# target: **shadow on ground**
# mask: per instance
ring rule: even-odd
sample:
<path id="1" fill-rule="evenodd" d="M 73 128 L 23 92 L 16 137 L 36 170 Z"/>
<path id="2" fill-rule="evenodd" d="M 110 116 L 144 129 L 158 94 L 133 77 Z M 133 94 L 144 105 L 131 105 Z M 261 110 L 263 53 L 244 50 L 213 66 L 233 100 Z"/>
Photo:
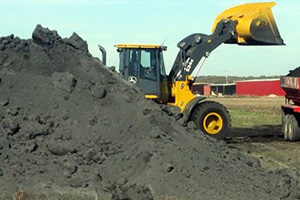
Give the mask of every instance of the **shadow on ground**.
<path id="1" fill-rule="evenodd" d="M 279 125 L 262 125 L 264 126 L 260 126 L 251 128 L 232 128 L 232 130 L 229 136 L 226 140 L 226 142 L 231 143 L 235 143 L 254 142 L 265 143 L 277 141 L 283 141 L 283 135 L 281 131 L 281 126 Z"/>

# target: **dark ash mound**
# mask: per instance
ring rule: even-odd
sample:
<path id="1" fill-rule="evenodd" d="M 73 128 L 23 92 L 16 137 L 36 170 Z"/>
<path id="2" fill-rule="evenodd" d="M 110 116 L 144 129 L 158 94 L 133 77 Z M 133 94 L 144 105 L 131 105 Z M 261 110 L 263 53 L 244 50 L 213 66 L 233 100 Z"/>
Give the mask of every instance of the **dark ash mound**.
<path id="1" fill-rule="evenodd" d="M 240 154 L 238 151 L 228 148 L 225 142 L 210 139 L 194 130 L 193 124 L 189 123 L 187 128 L 181 127 L 171 115 L 167 107 L 163 107 L 143 98 L 143 94 L 136 88 L 131 86 L 116 74 L 104 67 L 98 59 L 92 57 L 88 52 L 86 43 L 76 33 L 70 38 L 62 39 L 56 32 L 37 26 L 32 40 L 22 40 L 12 35 L 0 38 L 0 192 L 0 197 L 6 199 L 22 189 L 29 191 L 31 196 L 48 195 L 58 199 L 69 192 L 89 196 L 93 199 L 97 196 L 102 198 L 131 199 L 159 197 L 163 195 L 176 196 L 181 199 L 299 199 L 299 189 L 298 174 L 287 171 L 270 172 L 263 170 L 257 160 Z"/>

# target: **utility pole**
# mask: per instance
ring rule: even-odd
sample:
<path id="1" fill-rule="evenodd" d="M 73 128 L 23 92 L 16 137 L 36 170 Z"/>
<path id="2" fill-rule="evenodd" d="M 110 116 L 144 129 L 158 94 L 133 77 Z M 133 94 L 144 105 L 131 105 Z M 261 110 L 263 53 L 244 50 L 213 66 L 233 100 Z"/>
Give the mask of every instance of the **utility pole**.
<path id="1" fill-rule="evenodd" d="M 228 84 L 228 72 L 230 71 L 225 71 L 226 84 Z"/>

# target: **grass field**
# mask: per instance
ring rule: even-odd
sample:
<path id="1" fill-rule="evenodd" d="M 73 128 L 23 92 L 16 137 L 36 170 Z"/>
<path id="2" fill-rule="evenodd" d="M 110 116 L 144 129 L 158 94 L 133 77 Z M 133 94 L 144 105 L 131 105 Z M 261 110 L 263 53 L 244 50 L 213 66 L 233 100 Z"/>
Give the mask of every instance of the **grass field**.
<path id="1" fill-rule="evenodd" d="M 264 126 L 279 126 L 281 123 L 281 106 L 285 101 L 284 97 L 272 97 L 274 98 L 268 97 L 217 97 L 209 99 L 222 103 L 228 109 L 232 119 L 232 128 L 250 128 Z"/>

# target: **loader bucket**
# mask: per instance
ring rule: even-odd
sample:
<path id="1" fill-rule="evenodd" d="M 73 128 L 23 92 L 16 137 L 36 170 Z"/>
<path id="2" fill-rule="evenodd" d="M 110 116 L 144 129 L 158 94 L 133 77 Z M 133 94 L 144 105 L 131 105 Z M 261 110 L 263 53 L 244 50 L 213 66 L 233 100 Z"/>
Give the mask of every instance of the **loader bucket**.
<path id="1" fill-rule="evenodd" d="M 225 43 L 233 43 L 243 45 L 285 45 L 281 37 L 274 18 L 271 8 L 277 4 L 274 2 L 269 2 L 267 3 L 250 3 L 237 6 L 224 11 L 217 17 L 214 23 L 213 28 L 213 32 L 218 24 L 221 20 L 230 20 L 237 21 L 236 33 L 237 37 Z"/>

